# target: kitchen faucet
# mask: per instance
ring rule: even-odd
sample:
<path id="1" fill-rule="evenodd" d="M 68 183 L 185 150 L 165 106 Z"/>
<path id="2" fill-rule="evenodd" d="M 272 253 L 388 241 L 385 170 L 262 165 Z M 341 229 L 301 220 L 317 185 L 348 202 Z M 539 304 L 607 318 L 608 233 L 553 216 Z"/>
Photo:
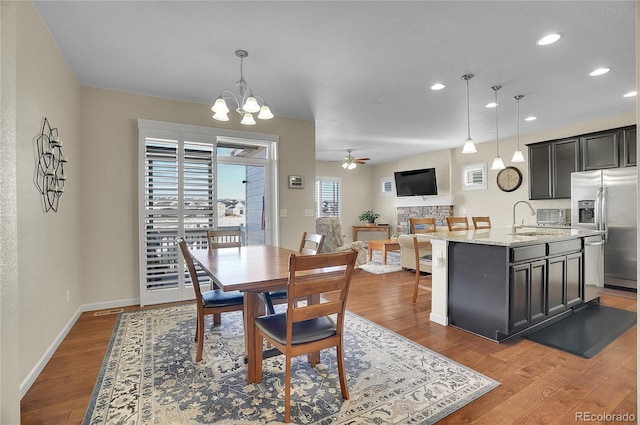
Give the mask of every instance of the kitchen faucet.
<path id="1" fill-rule="evenodd" d="M 524 203 L 529 206 L 530 211 L 532 216 L 536 214 L 535 210 L 529 202 L 524 200 L 520 200 L 520 201 L 515 202 L 513 206 L 512 227 L 512 231 L 515 232 L 516 230 L 516 214 L 515 216 L 516 206 L 520 203 Z"/>

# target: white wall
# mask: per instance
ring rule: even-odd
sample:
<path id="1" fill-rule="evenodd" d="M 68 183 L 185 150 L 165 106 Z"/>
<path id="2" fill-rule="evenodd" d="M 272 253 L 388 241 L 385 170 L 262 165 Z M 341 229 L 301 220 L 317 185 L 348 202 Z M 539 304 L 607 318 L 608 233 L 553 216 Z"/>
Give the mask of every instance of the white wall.
<path id="1" fill-rule="evenodd" d="M 19 368 L 21 379 L 25 378 L 62 331 L 82 303 L 81 294 L 82 283 L 80 269 L 80 187 L 82 179 L 79 173 L 81 163 L 79 129 L 80 111 L 79 84 L 31 2 L 16 2 L 16 17 L 16 79 L 17 97 L 16 108 L 17 136 L 16 175 L 17 197 L 18 262 L 20 335 L 19 343 Z M 44 211 L 42 198 L 34 183 L 36 152 L 34 142 L 40 133 L 45 116 L 53 127 L 57 127 L 64 151 L 70 160 L 65 168 L 67 179 L 64 193 L 61 197 L 57 213 Z"/>

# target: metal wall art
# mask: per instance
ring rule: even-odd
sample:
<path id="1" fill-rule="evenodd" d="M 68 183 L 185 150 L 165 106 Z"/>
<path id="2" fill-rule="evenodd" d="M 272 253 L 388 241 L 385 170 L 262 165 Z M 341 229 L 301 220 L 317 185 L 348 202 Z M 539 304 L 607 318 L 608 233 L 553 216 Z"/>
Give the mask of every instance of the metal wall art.
<path id="1" fill-rule="evenodd" d="M 45 212 L 52 211 L 57 212 L 59 200 L 64 191 L 64 187 L 66 179 L 64 168 L 67 160 L 62 151 L 62 143 L 59 138 L 58 129 L 51 127 L 45 116 L 40 136 L 36 140 L 37 156 L 35 183 L 39 191 L 43 197 Z"/>

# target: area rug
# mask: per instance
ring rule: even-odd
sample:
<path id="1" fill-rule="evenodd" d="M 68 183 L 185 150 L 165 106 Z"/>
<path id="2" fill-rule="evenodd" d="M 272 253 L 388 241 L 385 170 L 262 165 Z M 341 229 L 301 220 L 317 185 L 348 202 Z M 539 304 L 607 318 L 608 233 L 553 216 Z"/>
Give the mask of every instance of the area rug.
<path id="1" fill-rule="evenodd" d="M 360 265 L 359 268 L 367 272 L 374 274 L 380 274 L 396 272 L 403 270 L 400 264 L 400 253 L 393 251 L 387 253 L 387 264 L 382 264 L 382 252 L 375 250 L 377 251 L 372 251 L 372 259 L 365 264 Z"/>
<path id="2" fill-rule="evenodd" d="M 203 359 L 199 365 L 194 362 L 195 352 L 194 334 L 196 310 L 192 304 L 120 314 L 86 413 L 83 424 L 277 424 L 284 419 L 284 360 L 282 355 L 265 360 L 262 384 L 246 384 L 242 314 L 237 312 L 223 314 L 221 327 L 211 329 L 208 317 Z M 336 368 L 335 349 L 322 350 L 320 364 L 311 369 L 304 355 L 292 361 L 292 424 L 432 424 L 464 406 L 496 387 L 499 383 L 475 371 L 414 343 L 357 315 L 348 313 L 345 323 L 345 366 L 351 400 L 342 400 Z"/>
<path id="3" fill-rule="evenodd" d="M 585 358 L 591 358 L 597 354 L 626 331 L 636 324 L 637 316 L 635 312 L 605 306 L 595 303 L 590 303 L 576 312 L 538 331 L 522 336 L 526 339 Z"/>

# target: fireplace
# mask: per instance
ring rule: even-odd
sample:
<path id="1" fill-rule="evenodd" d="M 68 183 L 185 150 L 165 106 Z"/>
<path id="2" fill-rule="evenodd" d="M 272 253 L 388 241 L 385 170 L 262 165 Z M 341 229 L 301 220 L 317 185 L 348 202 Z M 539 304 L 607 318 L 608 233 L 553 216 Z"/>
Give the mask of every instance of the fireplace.
<path id="1" fill-rule="evenodd" d="M 453 197 L 447 196 L 440 196 L 436 197 L 414 197 L 396 198 L 396 218 L 397 234 L 407 234 L 409 226 L 408 222 L 409 218 L 420 217 L 432 217 L 436 219 L 436 226 L 446 226 L 446 216 L 453 216 L 454 208 L 454 201 Z"/>

